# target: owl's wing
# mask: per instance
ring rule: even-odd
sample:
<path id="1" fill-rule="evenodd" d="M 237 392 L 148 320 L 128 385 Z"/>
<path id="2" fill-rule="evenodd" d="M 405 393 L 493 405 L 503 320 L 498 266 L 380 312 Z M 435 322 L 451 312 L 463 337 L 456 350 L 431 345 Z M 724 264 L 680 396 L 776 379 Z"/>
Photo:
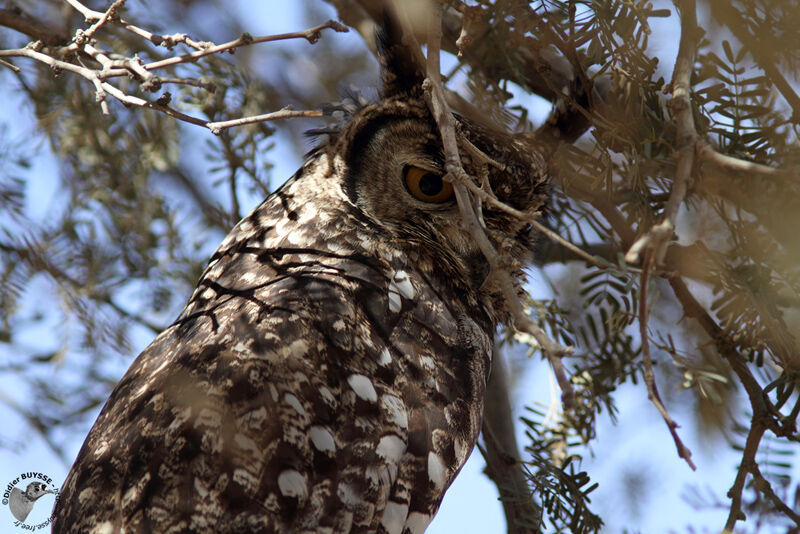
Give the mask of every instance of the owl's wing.
<path id="1" fill-rule="evenodd" d="M 408 300 L 408 279 L 387 277 L 386 266 L 365 256 L 352 257 L 281 246 L 257 249 L 242 241 L 226 253 L 218 253 L 182 316 L 140 355 L 113 392 L 86 441 L 63 487 L 56 513 L 55 532 L 86 532 L 101 527 L 129 531 L 282 532 L 399 532 L 414 523 L 424 529 L 476 438 L 480 414 L 468 409 L 464 401 L 482 397 L 482 386 L 470 370 L 458 368 L 473 356 L 450 348 L 463 340 L 463 329 L 446 307 Z M 473 351 L 488 353 L 487 340 Z M 438 359 L 449 371 L 437 375 Z"/>

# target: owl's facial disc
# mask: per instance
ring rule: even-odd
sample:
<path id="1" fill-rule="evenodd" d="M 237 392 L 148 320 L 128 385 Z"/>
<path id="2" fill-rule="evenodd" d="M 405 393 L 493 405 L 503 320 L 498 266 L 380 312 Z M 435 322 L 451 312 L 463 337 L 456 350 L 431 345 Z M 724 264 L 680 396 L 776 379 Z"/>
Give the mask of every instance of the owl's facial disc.
<path id="1" fill-rule="evenodd" d="M 394 101 L 364 108 L 344 129 L 338 141 L 347 169 L 342 187 L 350 201 L 379 228 L 390 234 L 393 240 L 413 248 L 423 244 L 428 251 L 434 251 L 447 262 L 464 266 L 478 279 L 485 265 L 479 245 L 464 228 L 455 199 L 453 186 L 445 176 L 443 151 L 439 132 L 423 100 L 412 102 Z M 546 200 L 546 180 L 542 173 L 545 168 L 540 155 L 509 135 L 486 128 L 463 117 L 457 117 L 457 134 L 502 165 L 486 165 L 460 145 L 463 168 L 471 175 L 484 177 L 498 199 L 521 211 L 540 208 Z M 522 263 L 530 262 L 533 242 L 527 223 L 484 203 L 482 214 L 488 237 L 497 247 Z"/>
<path id="2" fill-rule="evenodd" d="M 348 163 L 350 168 L 350 197 L 366 214 L 378 221 L 389 224 L 429 218 L 433 214 L 456 213 L 456 209 L 452 185 L 443 176 L 443 158 L 437 136 L 426 121 L 412 118 L 388 117 L 379 122 L 379 128 L 368 128 L 355 135 Z"/>

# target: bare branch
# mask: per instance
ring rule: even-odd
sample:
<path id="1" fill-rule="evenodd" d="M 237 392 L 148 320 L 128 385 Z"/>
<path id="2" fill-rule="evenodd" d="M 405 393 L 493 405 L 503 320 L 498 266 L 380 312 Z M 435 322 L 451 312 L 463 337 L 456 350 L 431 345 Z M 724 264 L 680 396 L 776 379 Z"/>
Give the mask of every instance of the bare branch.
<path id="1" fill-rule="evenodd" d="M 317 42 L 323 29 L 330 28 L 337 32 L 348 32 L 347 27 L 337 21 L 330 20 L 324 23 L 309 29 L 301 31 L 267 36 L 253 37 L 246 33 L 234 40 L 223 44 L 210 46 L 199 51 L 154 62 L 144 65 L 145 70 L 154 70 L 178 64 L 194 62 L 203 57 L 213 54 L 235 50 L 237 48 L 260 43 L 291 39 L 304 38 L 312 44 Z"/>
<path id="2" fill-rule="evenodd" d="M 678 161 L 675 177 L 670 196 L 665 206 L 663 220 L 649 230 L 634 243 L 626 254 L 625 259 L 628 263 L 638 264 L 645 255 L 645 250 L 654 250 L 653 258 L 657 265 L 661 264 L 666 253 L 667 245 L 674 232 L 675 222 L 679 209 L 685 198 L 691 177 L 695 153 L 695 145 L 697 137 L 691 104 L 691 74 L 693 70 L 697 43 L 697 25 L 695 0 L 675 0 L 681 11 L 681 37 L 672 80 L 672 98 L 670 103 L 677 129 Z"/>
<path id="3" fill-rule="evenodd" d="M 574 394 L 561 359 L 572 352 L 572 348 L 564 347 L 553 341 L 526 314 L 508 274 L 503 268 L 499 255 L 492 245 L 481 226 L 472 204 L 466 183 L 473 182 L 461 164 L 455 130 L 454 118 L 448 107 L 441 81 L 439 57 L 441 37 L 441 6 L 436 5 L 435 15 L 431 19 L 428 26 L 427 61 L 427 78 L 424 84 L 426 99 L 439 129 L 445 154 L 447 177 L 452 181 L 460 214 L 468 230 L 479 246 L 491 268 L 491 274 L 498 284 L 516 328 L 529 334 L 537 340 L 544 355 L 550 362 L 562 392 L 562 401 L 565 411 L 572 409 L 574 401 Z M 405 33 L 409 36 L 413 35 L 407 22 L 405 22 Z"/>
<path id="4" fill-rule="evenodd" d="M 323 116 L 323 112 L 318 110 L 292 110 L 290 105 L 280 110 L 260 115 L 240 118 L 226 121 L 208 122 L 205 125 L 212 133 L 219 134 L 222 130 L 233 127 L 260 122 L 297 117 L 319 117 Z"/>
<path id="5" fill-rule="evenodd" d="M 482 431 L 485 447 L 481 449 L 487 465 L 487 474 L 497 486 L 507 522 L 507 533 L 512 534 L 521 534 L 540 531 L 525 525 L 537 525 L 541 517 L 541 510 L 534 501 L 529 488 L 526 475 L 521 467 L 509 395 L 509 387 L 505 360 L 496 343 L 493 351 L 491 375 L 487 384 Z"/>
<path id="6" fill-rule="evenodd" d="M 719 153 L 709 143 L 702 141 L 698 141 L 699 148 L 696 155 L 701 161 L 708 162 L 722 171 L 738 173 L 751 176 L 760 176 L 766 178 L 798 178 L 798 173 L 772 167 L 749 161 L 743 160 Z"/>
<path id="7" fill-rule="evenodd" d="M 12 9 L 0 9 L 0 26 L 7 27 L 40 41 L 50 46 L 56 46 L 65 43 L 69 38 L 66 33 L 42 25 L 40 21 L 28 17 L 18 10 Z"/>
<path id="8" fill-rule="evenodd" d="M 85 43 L 92 39 L 95 33 L 113 18 L 118 18 L 118 12 L 124 5 L 126 0 L 115 0 L 103 14 L 86 30 L 77 30 L 73 41 L 79 44 Z"/>
<path id="9" fill-rule="evenodd" d="M 685 460 L 692 470 L 696 470 L 696 466 L 691 459 L 692 453 L 683 443 L 677 432 L 678 424 L 672 419 L 662 401 L 656 384 L 649 347 L 648 324 L 649 320 L 648 291 L 648 270 L 651 263 L 650 257 L 645 260 L 641 277 L 639 300 L 639 323 L 644 370 L 643 374 L 648 393 L 648 398 L 659 412 L 667 426 L 675 444 L 679 456 Z M 653 255 L 654 251 L 649 251 L 648 256 Z"/>
<path id="10" fill-rule="evenodd" d="M 742 459 L 738 469 L 734 483 L 727 495 L 731 500 L 731 505 L 727 519 L 723 530 L 723 534 L 732 534 L 737 521 L 743 521 L 747 519 L 742 509 L 742 496 L 748 472 L 749 474 L 755 465 L 755 456 L 758 450 L 760 441 L 766 429 L 765 427 L 757 422 L 754 414 L 752 425 L 748 433 L 744 449 Z"/>
<path id="11" fill-rule="evenodd" d="M 322 30 L 329 28 L 339 32 L 349 31 L 342 24 L 331 20 L 303 31 L 254 38 L 246 34 L 236 40 L 220 45 L 209 45 L 196 52 L 143 65 L 138 57 L 120 60 L 112 58 L 89 40 L 103 25 L 113 22 L 122 22 L 116 11 L 123 6 L 125 0 L 116 0 L 105 13 L 96 12 L 87 8 L 76 0 L 69 0 L 70 4 L 78 10 L 90 21 L 96 21 L 87 31 L 78 30 L 72 44 L 64 50 L 81 51 L 100 63 L 102 69 L 93 69 L 55 58 L 41 51 L 41 45 L 33 44 L 22 49 L 0 50 L 0 57 L 25 57 L 44 63 L 55 69 L 74 73 L 90 81 L 95 86 L 96 99 L 104 116 L 111 113 L 107 100 L 108 94 L 125 105 L 147 108 L 166 114 L 178 120 L 205 127 L 217 134 L 227 128 L 260 122 L 297 117 L 322 117 L 322 112 L 316 110 L 298 111 L 287 108 L 274 112 L 225 121 L 208 121 L 188 115 L 169 106 L 169 92 L 154 101 L 127 94 L 107 81 L 111 78 L 131 73 L 135 78 L 143 81 L 141 88 L 151 91 L 157 90 L 163 82 L 150 71 L 183 63 L 194 62 L 207 55 L 234 50 L 239 47 L 258 43 L 297 38 L 304 38 L 313 43 L 319 39 Z M 197 86 L 212 90 L 213 86 L 202 82 L 179 78 L 170 78 L 167 82 Z M 16 69 L 13 65 L 3 62 L 7 66 Z"/>
<path id="12" fill-rule="evenodd" d="M 207 43 L 194 41 L 185 34 L 161 35 L 157 35 L 136 26 L 116 16 L 112 21 L 126 30 L 155 44 L 163 46 L 170 49 L 178 43 L 183 43 L 192 48 L 199 50 L 205 49 L 208 45 Z M 101 20 L 105 13 L 92 10 L 76 0 L 66 0 L 71 6 L 82 14 L 87 22 L 92 23 Z"/>

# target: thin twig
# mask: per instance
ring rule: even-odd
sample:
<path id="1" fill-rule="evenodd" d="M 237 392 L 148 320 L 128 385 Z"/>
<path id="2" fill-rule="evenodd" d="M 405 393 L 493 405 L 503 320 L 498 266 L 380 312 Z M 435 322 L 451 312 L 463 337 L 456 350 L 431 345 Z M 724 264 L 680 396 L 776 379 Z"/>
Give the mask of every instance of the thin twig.
<path id="1" fill-rule="evenodd" d="M 185 35 L 158 36 L 129 24 L 120 18 L 118 12 L 124 6 L 125 0 L 115 0 L 105 12 L 97 12 L 85 6 L 77 0 L 66 0 L 69 4 L 83 15 L 92 25 L 86 30 L 77 30 L 71 44 L 61 50 L 65 57 L 78 52 L 89 56 L 100 64 L 101 69 L 93 69 L 54 57 L 43 52 L 41 43 L 37 42 L 20 49 L 0 50 L 0 57 L 26 57 L 48 65 L 56 71 L 67 71 L 89 80 L 95 86 L 95 97 L 104 115 L 111 115 L 107 95 L 111 96 L 126 105 L 146 108 L 164 113 L 178 120 L 205 127 L 216 134 L 228 128 L 260 122 L 296 117 L 318 117 L 323 115 L 318 110 L 296 111 L 287 108 L 274 112 L 224 121 L 207 121 L 187 114 L 168 106 L 169 97 L 166 93 L 154 101 L 128 94 L 108 82 L 110 78 L 131 74 L 136 79 L 141 81 L 140 88 L 151 92 L 159 89 L 162 83 L 151 71 L 179 64 L 194 62 L 208 55 L 233 51 L 237 48 L 254 44 L 288 39 L 303 38 L 312 43 L 316 42 L 324 29 L 332 29 L 338 32 L 348 32 L 347 28 L 340 23 L 332 20 L 302 31 L 257 37 L 246 34 L 235 40 L 220 45 L 194 42 Z M 118 24 L 152 42 L 170 47 L 179 41 L 198 49 L 192 53 L 157 61 L 144 65 L 138 57 L 117 59 L 97 46 L 93 39 L 99 30 L 108 23 Z M 170 78 L 166 82 L 197 86 L 213 91 L 213 85 L 187 79 Z M 0 60 L 1 65 L 17 70 L 19 69 L 6 61 Z"/>
<path id="2" fill-rule="evenodd" d="M 1 65 L 10 69 L 16 73 L 18 73 L 22 70 L 20 68 L 16 66 L 9 62 L 2 60 L 0 60 L 0 65 Z"/>
<path id="3" fill-rule="evenodd" d="M 227 128 L 260 122 L 298 117 L 319 117 L 323 115 L 319 110 L 292 110 L 288 108 L 269 113 L 224 121 L 208 121 L 186 114 L 158 101 L 154 102 L 126 93 L 106 81 L 109 77 L 119 75 L 128 70 L 116 68 L 119 62 L 110 60 L 107 55 L 88 43 L 85 47 L 90 55 L 103 65 L 103 70 L 96 70 L 57 59 L 37 50 L 33 46 L 20 49 L 0 50 L 0 57 L 24 57 L 36 60 L 58 70 L 67 71 L 78 75 L 92 82 L 96 90 L 96 99 L 101 106 L 101 110 L 104 115 L 110 114 L 105 95 L 110 95 L 126 105 L 147 108 L 164 113 L 178 120 L 205 127 L 216 134 Z M 129 69 L 141 74 L 136 61 L 125 61 Z M 326 25 L 321 25 L 297 34 L 317 31 Z M 171 79 L 170 82 L 191 83 L 190 81 Z M 144 71 L 145 76 L 153 77 L 150 73 Z"/>
<path id="4" fill-rule="evenodd" d="M 697 47 L 697 25 L 695 0 L 676 0 L 681 12 L 681 35 L 679 48 L 673 74 L 672 87 L 672 97 L 669 103 L 673 113 L 677 131 L 678 163 L 670 196 L 665 206 L 663 219 L 644 234 L 631 246 L 625 257 L 626 262 L 637 265 L 645 255 L 646 250 L 653 250 L 656 264 L 660 265 L 663 261 L 668 243 L 674 232 L 675 222 L 679 209 L 685 198 L 691 178 L 697 137 L 691 104 L 691 79 Z"/>
<path id="5" fill-rule="evenodd" d="M 754 480 L 754 487 L 768 498 L 779 511 L 791 519 L 797 527 L 800 527 L 800 514 L 793 510 L 776 495 L 769 481 L 764 477 L 759 468 L 757 463 L 753 462 L 751 469 L 751 474 Z"/>
<path id="6" fill-rule="evenodd" d="M 751 473 L 755 477 L 761 474 L 754 459 L 765 430 L 769 430 L 778 436 L 790 437 L 794 433 L 795 423 L 794 419 L 781 421 L 780 413 L 772 404 L 744 360 L 723 330 L 698 302 L 679 277 L 668 279 L 674 293 L 682 305 L 687 316 L 696 319 L 713 341 L 720 355 L 726 359 L 747 393 L 753 414 L 751 425 L 744 448 L 742 460 L 735 481 L 728 494 L 731 499 L 731 508 L 723 533 L 732 533 L 736 522 L 746 519 L 741 509 L 742 495 L 747 474 Z M 780 500 L 763 487 L 758 490 L 763 492 L 783 511 L 786 507 L 777 505 Z M 793 520 L 799 520 L 790 515 Z"/>
<path id="7" fill-rule="evenodd" d="M 126 0 L 115 0 L 96 22 L 95 22 L 86 30 L 77 30 L 73 41 L 77 43 L 84 43 L 89 41 L 99 29 L 114 17 L 118 17 L 118 10 L 124 6 Z"/>
<path id="8" fill-rule="evenodd" d="M 0 9 L 0 26 L 7 27 L 24 34 L 36 40 L 39 40 L 50 46 L 56 46 L 68 41 L 69 37 L 60 30 L 56 30 L 50 27 L 45 26 L 38 20 L 29 17 L 14 9 Z"/>
<path id="9" fill-rule="evenodd" d="M 293 110 L 289 107 L 286 107 L 281 110 L 260 115 L 228 120 L 227 121 L 209 122 L 204 125 L 213 133 L 218 134 L 224 129 L 259 122 L 298 117 L 319 117 L 323 116 L 323 112 L 318 110 Z"/>
<path id="10" fill-rule="evenodd" d="M 696 155 L 699 159 L 710 163 L 724 171 L 740 173 L 749 176 L 759 176 L 767 178 L 797 178 L 799 173 L 776 168 L 761 164 L 736 158 L 719 153 L 708 142 L 698 141 L 699 149 Z"/>
<path id="11" fill-rule="evenodd" d="M 336 21 L 330 20 L 322 24 L 302 31 L 258 37 L 253 37 L 246 33 L 234 40 L 219 45 L 215 45 L 195 52 L 158 61 L 143 65 L 146 70 L 154 70 L 178 64 L 194 62 L 203 57 L 210 55 L 233 50 L 237 48 L 260 43 L 291 39 L 306 38 L 313 45 L 319 38 L 322 30 L 329 28 L 337 32 L 348 32 L 347 27 Z"/>
<path id="12" fill-rule="evenodd" d="M 641 276 L 639 300 L 639 323 L 644 370 L 643 374 L 648 393 L 648 398 L 658 411 L 666 424 L 673 439 L 679 456 L 685 460 L 692 470 L 697 470 L 691 459 L 692 454 L 690 449 L 684 445 L 677 432 L 678 424 L 672 419 L 663 403 L 656 384 L 649 347 L 649 336 L 648 331 L 649 313 L 648 298 L 649 268 L 653 261 L 654 250 L 647 253 Z"/>
<path id="13" fill-rule="evenodd" d="M 201 50 L 207 47 L 207 43 L 194 41 L 185 34 L 161 35 L 157 35 L 136 26 L 116 16 L 112 21 L 126 30 L 155 44 L 163 46 L 170 49 L 177 43 L 183 43 L 194 49 Z M 82 14 L 87 22 L 92 23 L 98 21 L 103 17 L 104 13 L 93 10 L 85 6 L 76 0 L 66 0 L 71 6 Z"/>
<path id="14" fill-rule="evenodd" d="M 766 429 L 763 425 L 758 422 L 754 413 L 753 419 L 745 444 L 742 459 L 738 469 L 735 480 L 727 495 L 731 500 L 731 505 L 727 519 L 723 530 L 723 534 L 733 534 L 736 521 L 745 521 L 746 517 L 742 509 L 742 496 L 747 476 L 755 464 L 755 457 L 761 440 Z"/>
<path id="15" fill-rule="evenodd" d="M 447 104 L 441 80 L 439 57 L 441 37 L 441 6 L 437 5 L 428 27 L 427 58 L 427 78 L 424 84 L 426 99 L 439 129 L 445 154 L 445 163 L 446 177 L 452 182 L 460 214 L 470 234 L 475 240 L 488 262 L 494 279 L 498 284 L 516 328 L 529 334 L 537 340 L 545 357 L 549 360 L 562 392 L 562 401 L 565 411 L 571 410 L 574 403 L 574 393 L 561 359 L 572 353 L 572 349 L 562 346 L 549 338 L 544 330 L 538 327 L 526 314 L 510 278 L 505 270 L 501 260 L 485 233 L 474 210 L 466 184 L 472 181 L 461 164 L 453 116 Z M 409 36 L 413 35 L 406 21 L 404 33 Z"/>

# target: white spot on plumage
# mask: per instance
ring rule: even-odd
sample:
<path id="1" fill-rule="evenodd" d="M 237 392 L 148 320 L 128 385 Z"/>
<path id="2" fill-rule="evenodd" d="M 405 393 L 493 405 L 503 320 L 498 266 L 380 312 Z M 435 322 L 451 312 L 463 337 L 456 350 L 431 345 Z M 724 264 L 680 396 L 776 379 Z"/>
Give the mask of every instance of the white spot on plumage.
<path id="1" fill-rule="evenodd" d="M 408 425 L 408 420 L 406 407 L 402 400 L 393 395 L 383 395 L 381 398 L 381 404 L 386 409 L 388 421 L 395 424 L 403 429 L 407 429 Z"/>
<path id="2" fill-rule="evenodd" d="M 402 534 L 403 527 L 408 516 L 408 505 L 397 503 L 391 501 L 386 504 L 383 515 L 381 519 L 381 524 L 386 530 L 388 534 Z"/>
<path id="3" fill-rule="evenodd" d="M 396 272 L 393 278 L 394 286 L 397 290 L 404 298 L 411 299 L 415 296 L 415 291 L 407 273 L 402 270 Z"/>
<path id="4" fill-rule="evenodd" d="M 421 366 L 428 370 L 432 372 L 436 368 L 434 359 L 429 356 L 420 356 L 419 359 Z"/>
<path id="5" fill-rule="evenodd" d="M 250 453 L 255 457 L 259 457 L 262 453 L 255 441 L 246 436 L 242 434 L 236 434 L 234 437 L 234 443 L 241 449 Z"/>
<path id="6" fill-rule="evenodd" d="M 445 487 L 447 470 L 440 456 L 432 451 L 428 455 L 428 475 L 431 482 L 433 483 L 437 490 L 442 491 Z"/>
<path id="7" fill-rule="evenodd" d="M 232 480 L 236 483 L 250 491 L 256 490 L 258 483 L 258 479 L 253 474 L 246 470 L 241 468 L 236 468 L 233 473 Z M 290 495 L 284 492 L 284 488 L 281 485 L 281 476 L 288 471 L 284 471 L 279 477 L 278 482 L 282 493 L 287 496 L 300 496 L 300 494 L 296 495 Z M 305 491 L 305 480 L 301 477 L 300 481 L 303 487 L 299 486 L 296 489 Z M 298 472 L 294 471 L 297 475 L 301 475 Z"/>
<path id="8" fill-rule="evenodd" d="M 323 452 L 331 452 L 335 451 L 335 443 L 334 438 L 330 431 L 323 426 L 318 425 L 310 427 L 310 438 L 315 448 Z"/>
<path id="9" fill-rule="evenodd" d="M 195 477 L 194 482 L 194 489 L 201 499 L 204 499 L 209 492 L 207 487 L 200 478 Z"/>
<path id="10" fill-rule="evenodd" d="M 345 322 L 341 319 L 337 319 L 332 325 L 333 329 L 337 331 L 341 331 L 345 329 Z"/>
<path id="11" fill-rule="evenodd" d="M 304 245 L 307 240 L 307 238 L 304 232 L 293 231 L 283 235 L 285 239 L 288 244 L 297 246 L 300 245 Z"/>
<path id="12" fill-rule="evenodd" d="M 126 491 L 122 497 L 121 504 L 122 509 L 129 509 L 136 501 L 141 493 L 142 488 L 147 485 L 151 477 L 150 473 L 147 473 L 142 477 L 132 486 Z"/>
<path id="13" fill-rule="evenodd" d="M 402 303 L 401 296 L 405 298 L 410 299 L 414 297 L 415 293 L 413 286 L 410 281 L 407 273 L 401 270 L 396 272 L 390 281 L 388 289 L 389 307 L 391 312 L 398 313 L 402 308 Z"/>
<path id="14" fill-rule="evenodd" d="M 384 347 L 380 352 L 378 358 L 378 364 L 383 366 L 387 366 L 392 362 L 392 358 L 388 348 Z"/>
<path id="15" fill-rule="evenodd" d="M 303 499 L 309 494 L 305 477 L 300 472 L 290 469 L 280 473 L 278 477 L 278 486 L 282 495 L 289 497 L 295 497 Z"/>
<path id="16" fill-rule="evenodd" d="M 304 340 L 299 339 L 292 342 L 289 346 L 290 355 L 295 358 L 301 359 L 307 354 L 308 350 L 308 343 Z"/>
<path id="17" fill-rule="evenodd" d="M 347 382 L 356 394 L 359 397 L 366 401 L 375 402 L 377 399 L 377 394 L 371 380 L 367 376 L 359 374 L 353 374 L 348 377 Z"/>
<path id="18" fill-rule="evenodd" d="M 109 445 L 107 441 L 106 440 L 102 440 L 97 448 L 93 453 L 96 459 L 104 455 L 109 449 Z"/>
<path id="19" fill-rule="evenodd" d="M 304 417 L 306 416 L 306 412 L 299 400 L 295 395 L 288 393 L 284 397 L 285 402 L 292 408 L 301 416 Z"/>
<path id="20" fill-rule="evenodd" d="M 454 448 L 456 459 L 457 464 L 462 465 L 466 460 L 468 456 L 470 451 L 470 447 L 468 443 L 460 438 L 456 437 L 454 440 Z"/>
<path id="21" fill-rule="evenodd" d="M 398 463 L 407 449 L 405 442 L 398 436 L 393 434 L 382 436 L 376 449 L 376 454 L 387 461 L 393 463 Z"/>
<path id="22" fill-rule="evenodd" d="M 412 512 L 409 516 L 405 524 L 404 528 L 408 530 L 412 534 L 423 534 L 432 519 L 432 515 L 423 514 L 419 512 Z"/>
<path id="23" fill-rule="evenodd" d="M 326 403 L 327 404 L 332 406 L 336 404 L 336 400 L 330 389 L 324 386 L 319 387 L 319 392 Z"/>
<path id="24" fill-rule="evenodd" d="M 145 381 L 142 385 L 141 387 L 140 387 L 134 392 L 133 397 L 135 399 L 139 397 L 143 394 L 149 389 L 150 383 L 149 381 Z"/>
<path id="25" fill-rule="evenodd" d="M 362 501 L 361 497 L 355 489 L 349 484 L 345 482 L 340 482 L 337 489 L 337 495 L 343 504 L 350 506 L 355 506 L 361 503 Z"/>
<path id="26" fill-rule="evenodd" d="M 402 304 L 400 296 L 397 292 L 390 290 L 388 294 L 389 306 L 390 311 L 397 313 L 401 310 Z"/>
<path id="27" fill-rule="evenodd" d="M 200 292 L 199 297 L 199 298 L 207 300 L 213 299 L 216 295 L 216 291 L 210 287 L 206 287 Z"/>
<path id="28" fill-rule="evenodd" d="M 221 426 L 222 419 L 222 415 L 219 411 L 203 408 L 198 414 L 193 427 L 206 426 L 212 428 L 217 428 Z"/>
<path id="29" fill-rule="evenodd" d="M 173 418 L 167 430 L 167 436 L 169 437 L 176 433 L 186 421 L 190 418 L 192 410 L 191 405 L 183 409 L 172 409 Z"/>
<path id="30" fill-rule="evenodd" d="M 257 279 L 257 277 L 255 273 L 250 271 L 246 271 L 242 273 L 241 273 L 239 277 L 240 281 L 246 283 L 246 284 L 250 284 L 254 283 Z"/>
<path id="31" fill-rule="evenodd" d="M 108 521 L 96 526 L 92 529 L 91 534 L 111 534 L 114 530 L 114 525 L 109 521 Z"/>

